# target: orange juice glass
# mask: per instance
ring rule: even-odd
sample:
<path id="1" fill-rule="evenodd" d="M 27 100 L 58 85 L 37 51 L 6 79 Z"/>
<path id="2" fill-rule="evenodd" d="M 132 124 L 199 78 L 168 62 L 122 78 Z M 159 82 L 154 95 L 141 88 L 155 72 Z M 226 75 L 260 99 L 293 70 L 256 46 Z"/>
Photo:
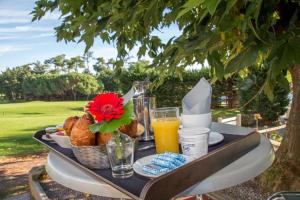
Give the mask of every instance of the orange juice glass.
<path id="1" fill-rule="evenodd" d="M 170 152 L 178 153 L 179 151 L 179 140 L 178 131 L 180 123 L 179 116 L 179 109 L 176 107 L 169 107 L 165 108 L 157 108 L 151 111 L 151 118 L 152 118 L 151 122 L 154 133 L 155 144 L 157 153 Z"/>

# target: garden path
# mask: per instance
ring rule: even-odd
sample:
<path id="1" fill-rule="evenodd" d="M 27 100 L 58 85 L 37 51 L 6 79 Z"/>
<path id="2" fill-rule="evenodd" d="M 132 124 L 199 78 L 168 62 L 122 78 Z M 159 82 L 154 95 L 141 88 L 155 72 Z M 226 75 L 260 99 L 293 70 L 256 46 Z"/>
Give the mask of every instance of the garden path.
<path id="1" fill-rule="evenodd" d="M 13 199 L 13 197 L 17 197 L 14 199 L 18 199 L 18 197 L 26 196 L 25 194 L 29 192 L 28 179 L 28 173 L 31 168 L 35 166 L 44 165 L 46 161 L 46 153 L 37 154 L 24 156 L 8 157 L 0 158 L 0 199 L 11 197 L 8 199 Z"/>

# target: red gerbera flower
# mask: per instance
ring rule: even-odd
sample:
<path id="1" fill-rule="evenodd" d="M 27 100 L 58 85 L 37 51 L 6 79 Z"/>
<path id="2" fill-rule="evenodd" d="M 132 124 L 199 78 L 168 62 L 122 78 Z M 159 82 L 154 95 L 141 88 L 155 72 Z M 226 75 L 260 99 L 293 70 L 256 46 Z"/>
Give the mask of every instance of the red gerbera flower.
<path id="1" fill-rule="evenodd" d="M 120 98 L 118 94 L 110 92 L 106 93 L 102 93 L 97 95 L 88 105 L 88 109 L 87 109 L 95 118 L 95 120 L 99 123 L 104 120 L 108 122 L 109 121 L 113 119 L 119 119 L 124 112 L 123 99 L 124 98 Z"/>

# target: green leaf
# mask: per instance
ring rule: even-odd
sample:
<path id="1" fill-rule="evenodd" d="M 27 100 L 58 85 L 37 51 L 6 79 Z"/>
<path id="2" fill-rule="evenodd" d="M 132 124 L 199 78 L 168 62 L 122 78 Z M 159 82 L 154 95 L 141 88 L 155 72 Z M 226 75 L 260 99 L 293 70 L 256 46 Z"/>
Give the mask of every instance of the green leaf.
<path id="1" fill-rule="evenodd" d="M 264 92 L 267 96 L 270 101 L 273 101 L 274 99 L 274 92 L 273 94 L 274 87 L 270 79 L 271 78 L 267 78 L 267 79 L 264 85 Z"/>
<path id="2" fill-rule="evenodd" d="M 280 86 L 282 86 L 285 90 L 289 91 L 290 89 L 290 85 L 288 81 L 286 76 L 282 75 L 280 77 L 279 75 L 278 82 Z"/>
<path id="3" fill-rule="evenodd" d="M 206 0 L 205 2 L 204 0 L 204 5 L 205 5 L 209 13 L 212 15 L 214 14 L 217 7 L 220 2 L 220 0 Z"/>
<path id="4" fill-rule="evenodd" d="M 248 24 L 253 33 L 256 37 L 258 39 L 265 44 L 269 45 L 268 44 L 268 43 L 262 39 L 255 29 L 250 19 L 249 18 Z"/>
<path id="5" fill-rule="evenodd" d="M 274 92 L 273 94 L 275 81 L 276 80 L 272 79 L 272 69 L 270 68 L 267 73 L 267 76 L 264 84 L 263 87 L 264 92 L 270 101 L 273 101 L 274 97 Z"/>
<path id="6" fill-rule="evenodd" d="M 222 17 L 225 15 L 227 15 L 231 9 L 232 9 L 235 4 L 236 4 L 237 0 L 228 0 L 227 2 L 226 9 Z"/>
<path id="7" fill-rule="evenodd" d="M 124 109 L 124 113 L 121 117 L 120 119 L 114 119 L 108 122 L 104 121 L 102 123 L 98 124 L 94 124 L 89 126 L 89 129 L 93 132 L 99 132 L 103 133 L 116 131 L 120 126 L 125 125 L 131 123 L 133 114 L 133 103 L 134 102 L 130 101 L 125 105 Z"/>
<path id="8" fill-rule="evenodd" d="M 247 48 L 241 52 L 239 54 L 229 61 L 225 69 L 226 74 L 227 73 L 231 73 L 236 72 L 243 68 L 247 67 L 255 63 L 256 60 L 259 52 L 259 48 L 256 46 L 252 46 L 248 48 Z"/>
<path id="9" fill-rule="evenodd" d="M 217 53 L 219 52 L 213 51 L 211 55 L 210 53 L 207 58 L 208 61 L 212 68 L 213 67 L 215 69 L 215 73 L 216 77 L 220 80 L 223 78 L 224 72 L 224 66 L 222 62 L 220 60 L 220 55 Z"/>
<path id="10" fill-rule="evenodd" d="M 293 64 L 300 64 L 300 54 L 299 49 L 300 43 L 300 39 L 299 37 L 295 37 L 293 38 L 288 41 L 289 47 L 289 55 L 291 60 L 289 61 Z"/>
<path id="11" fill-rule="evenodd" d="M 271 65 L 271 74 L 273 79 L 274 79 L 278 78 L 276 77 L 282 74 L 282 70 L 286 70 L 287 69 L 291 66 L 296 64 L 300 64 L 300 54 L 298 50 L 300 43 L 300 39 L 296 38 L 294 38 L 289 41 L 280 41 L 274 44 L 272 48 L 271 52 L 268 58 L 269 61 Z"/>
<path id="12" fill-rule="evenodd" d="M 184 15 L 185 14 L 190 11 L 194 8 L 198 6 L 202 3 L 203 3 L 204 0 L 191 0 L 187 1 L 182 7 L 182 10 L 178 13 L 177 18 L 177 19 Z"/>
<path id="13" fill-rule="evenodd" d="M 96 123 L 94 124 L 93 124 L 89 126 L 89 130 L 94 133 L 98 132 L 100 128 L 101 124 Z"/>

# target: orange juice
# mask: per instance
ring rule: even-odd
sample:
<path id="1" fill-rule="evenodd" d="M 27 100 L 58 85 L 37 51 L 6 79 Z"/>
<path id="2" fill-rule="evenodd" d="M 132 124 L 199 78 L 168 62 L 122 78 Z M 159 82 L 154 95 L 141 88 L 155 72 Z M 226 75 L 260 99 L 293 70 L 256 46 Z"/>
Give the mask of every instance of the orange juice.
<path id="1" fill-rule="evenodd" d="M 158 153 L 162 153 L 167 151 L 170 152 L 178 153 L 179 151 L 179 140 L 178 131 L 180 123 L 179 119 L 174 117 L 175 118 L 160 118 L 152 119 L 152 127 L 154 131 L 154 136 L 156 148 L 156 152 Z"/>

